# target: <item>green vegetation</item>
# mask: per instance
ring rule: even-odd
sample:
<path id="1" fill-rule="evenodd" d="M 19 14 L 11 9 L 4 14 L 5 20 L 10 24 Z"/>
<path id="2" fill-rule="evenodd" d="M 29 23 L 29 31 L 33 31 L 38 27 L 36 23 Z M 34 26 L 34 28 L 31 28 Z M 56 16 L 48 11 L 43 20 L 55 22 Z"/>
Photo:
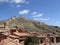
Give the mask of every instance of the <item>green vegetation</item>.
<path id="1" fill-rule="evenodd" d="M 60 35 L 60 27 L 56 26 L 50 26 L 41 22 L 38 22 L 33 20 L 27 19 L 21 16 L 21 17 L 13 19 L 12 18 L 4 21 L 0 21 L 0 25 L 3 25 L 3 22 L 8 22 L 10 23 L 4 25 L 8 27 L 8 28 L 12 28 L 16 25 L 20 26 L 18 27 L 21 28 L 22 30 L 26 30 L 30 31 L 28 30 L 32 31 L 36 31 L 42 33 L 55 33 L 59 35 Z"/>
<path id="2" fill-rule="evenodd" d="M 32 37 L 27 37 L 25 40 L 24 45 L 32 45 L 39 44 L 39 41 L 37 37 L 35 36 L 30 36 Z"/>

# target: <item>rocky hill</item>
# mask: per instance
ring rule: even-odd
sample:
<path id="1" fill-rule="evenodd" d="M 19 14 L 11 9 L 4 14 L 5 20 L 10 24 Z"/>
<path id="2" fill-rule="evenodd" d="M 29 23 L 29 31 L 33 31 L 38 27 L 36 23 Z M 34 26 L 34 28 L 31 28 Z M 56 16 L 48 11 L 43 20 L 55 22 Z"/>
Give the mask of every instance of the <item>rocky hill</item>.
<path id="1" fill-rule="evenodd" d="M 34 20 L 27 19 L 21 16 L 17 18 L 15 16 L 9 19 L 4 21 L 0 21 L 0 25 L 3 23 L 1 22 L 6 22 L 7 24 L 5 25 L 9 28 L 12 28 L 17 25 L 18 27 L 19 25 L 19 28 L 23 29 L 21 30 L 25 30 L 36 31 L 42 33 L 51 33 L 60 34 L 60 27 L 56 26 L 50 26 L 41 22 L 38 22 Z"/>

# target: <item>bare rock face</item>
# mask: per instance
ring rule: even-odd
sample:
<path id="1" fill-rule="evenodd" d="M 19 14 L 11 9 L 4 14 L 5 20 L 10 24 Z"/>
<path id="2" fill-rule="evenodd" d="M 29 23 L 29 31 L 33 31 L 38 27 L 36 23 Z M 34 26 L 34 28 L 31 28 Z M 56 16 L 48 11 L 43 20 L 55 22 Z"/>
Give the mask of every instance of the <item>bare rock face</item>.
<path id="1" fill-rule="evenodd" d="M 17 25 L 17 26 L 23 30 L 35 31 L 45 33 L 49 33 L 47 32 L 52 33 L 60 34 L 60 27 L 55 26 L 51 26 L 41 22 L 36 22 L 38 21 L 28 19 L 21 16 L 17 18 L 16 16 L 15 16 L 11 18 L 3 21 L 0 21 L 0 26 L 1 26 L 5 25 L 5 27 L 9 29 L 12 28 Z M 6 25 L 4 23 L 5 21 L 6 23 Z"/>
<path id="2" fill-rule="evenodd" d="M 1 45 L 21 45 L 17 42 L 16 42 L 13 40 L 9 38 L 7 39 L 5 39 L 1 41 Z"/>

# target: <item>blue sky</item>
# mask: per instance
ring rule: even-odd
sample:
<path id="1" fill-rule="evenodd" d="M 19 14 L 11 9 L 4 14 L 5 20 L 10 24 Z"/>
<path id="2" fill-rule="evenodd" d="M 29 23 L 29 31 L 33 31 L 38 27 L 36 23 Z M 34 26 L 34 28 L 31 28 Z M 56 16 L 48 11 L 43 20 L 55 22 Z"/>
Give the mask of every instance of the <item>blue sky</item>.
<path id="1" fill-rule="evenodd" d="M 15 16 L 20 17 L 18 16 L 22 15 L 27 18 L 31 18 L 30 19 L 38 21 L 43 22 L 49 25 L 53 25 L 60 26 L 60 0 L 0 0 L 0 20 L 3 20 L 8 19 L 13 16 Z"/>

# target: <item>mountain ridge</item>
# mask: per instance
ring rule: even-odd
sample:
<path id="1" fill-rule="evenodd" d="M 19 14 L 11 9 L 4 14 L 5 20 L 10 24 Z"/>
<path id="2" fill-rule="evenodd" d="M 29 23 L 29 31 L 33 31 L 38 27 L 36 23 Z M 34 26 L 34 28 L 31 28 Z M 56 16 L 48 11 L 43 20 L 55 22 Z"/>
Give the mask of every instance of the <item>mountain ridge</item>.
<path id="1" fill-rule="evenodd" d="M 5 25 L 9 28 L 12 28 L 17 25 L 17 26 L 23 30 L 32 31 L 36 31 L 42 33 L 52 33 L 59 34 L 60 36 L 60 27 L 56 26 L 51 26 L 41 22 L 36 22 L 38 21 L 28 19 L 23 17 L 22 16 L 17 18 L 17 16 L 16 18 L 15 16 L 7 20 L 3 21 L 0 21 L 0 25 L 1 23 L 2 22 L 6 22 L 7 24 Z"/>

